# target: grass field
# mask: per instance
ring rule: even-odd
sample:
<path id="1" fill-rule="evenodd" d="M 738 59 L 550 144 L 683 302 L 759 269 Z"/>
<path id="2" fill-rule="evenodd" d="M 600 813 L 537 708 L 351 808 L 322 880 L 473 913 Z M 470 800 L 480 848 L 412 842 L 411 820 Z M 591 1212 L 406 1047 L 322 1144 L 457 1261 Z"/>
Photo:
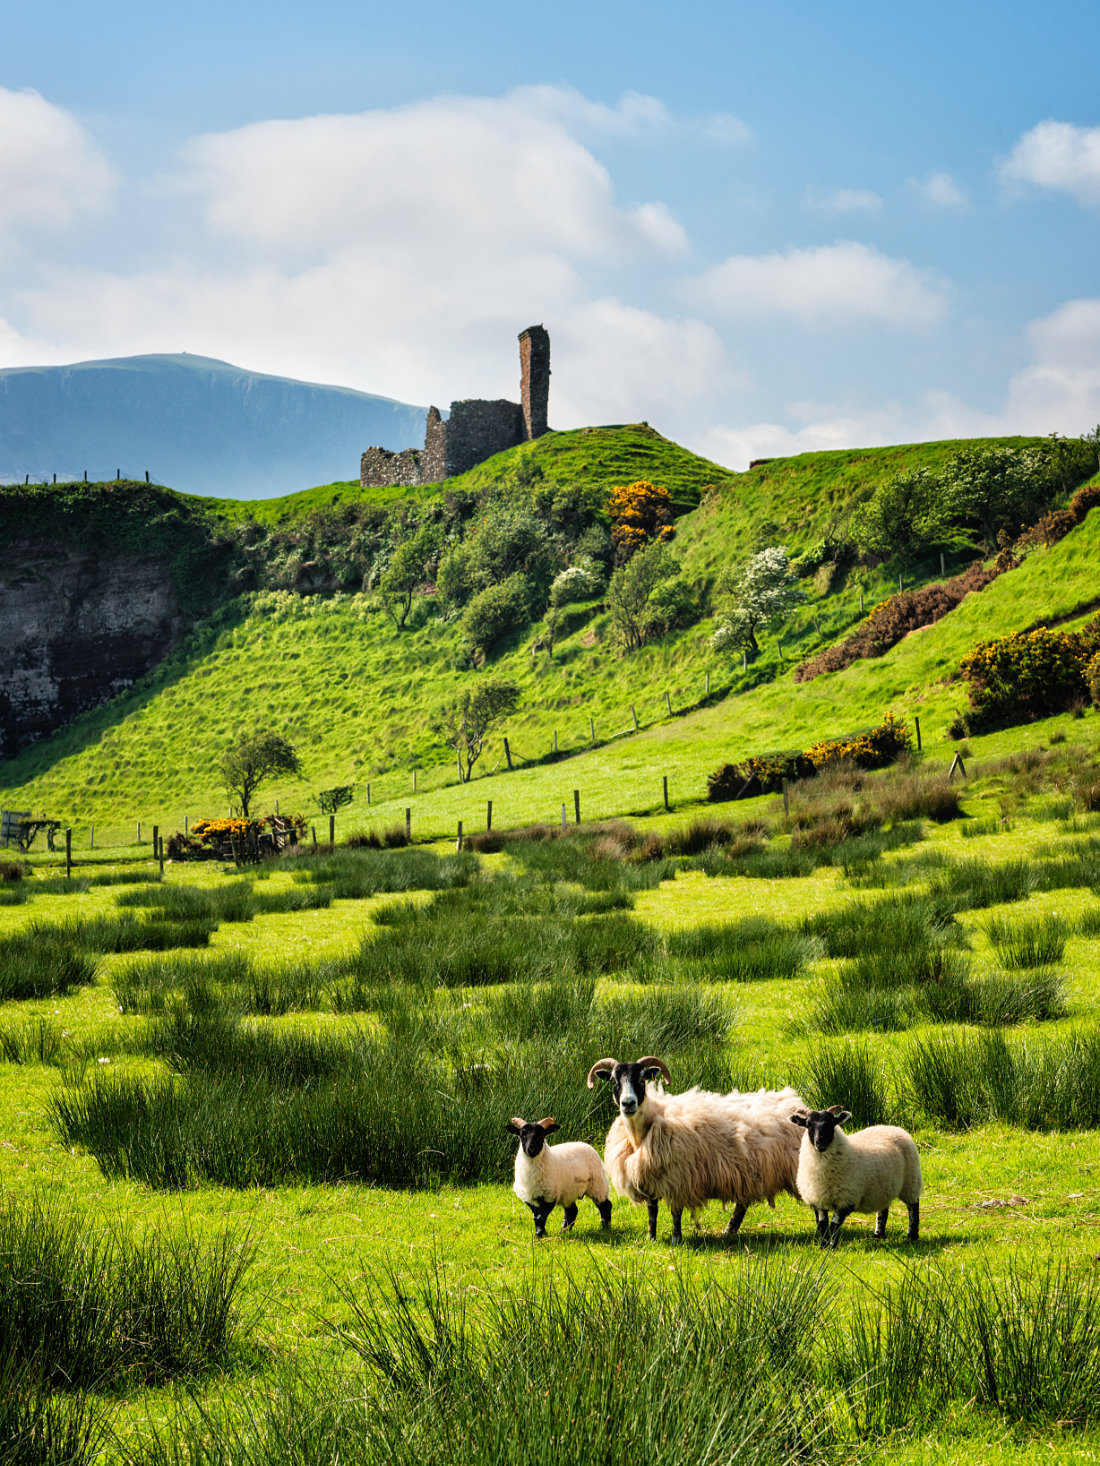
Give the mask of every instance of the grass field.
<path id="1" fill-rule="evenodd" d="M 450 846 L 311 855 L 243 871 L 208 865 L 82 862 L 71 890 L 46 855 L 0 886 L 0 992 L 34 980 L 38 995 L 0 1001 L 1 1252 L 49 1281 L 36 1314 L 6 1306 L 5 1339 L 42 1447 L 34 1461 L 91 1460 L 99 1429 L 108 1459 L 133 1462 L 538 1459 L 604 1459 L 609 1438 L 661 1461 L 1023 1461 L 1097 1459 L 1100 1361 L 1100 1045 L 1100 817 L 1073 804 L 1066 775 L 1098 757 L 1095 716 L 972 740 L 958 819 L 943 763 L 795 788 L 789 822 L 778 798 L 673 814 L 455 857 Z M 871 1217 L 851 1217 L 835 1254 L 815 1250 L 809 1211 L 789 1198 L 752 1210 L 733 1244 L 713 1203 L 673 1250 L 663 1207 L 657 1244 L 645 1241 L 645 1211 L 618 1200 L 609 1235 L 585 1202 L 574 1234 L 535 1244 L 530 1215 L 511 1193 L 510 1114 L 557 1114 L 565 1137 L 600 1142 L 611 1114 L 606 1091 L 584 1088 L 589 1063 L 618 1050 L 662 1053 L 679 1087 L 795 1083 L 810 1103 L 847 1103 L 859 1124 L 885 1118 L 913 1129 L 925 1171 L 921 1244 L 908 1247 L 896 1205 L 886 1244 L 871 1240 Z M 159 951 L 163 929 L 190 921 L 206 942 Z M 28 934 L 44 959 L 28 977 Z"/>

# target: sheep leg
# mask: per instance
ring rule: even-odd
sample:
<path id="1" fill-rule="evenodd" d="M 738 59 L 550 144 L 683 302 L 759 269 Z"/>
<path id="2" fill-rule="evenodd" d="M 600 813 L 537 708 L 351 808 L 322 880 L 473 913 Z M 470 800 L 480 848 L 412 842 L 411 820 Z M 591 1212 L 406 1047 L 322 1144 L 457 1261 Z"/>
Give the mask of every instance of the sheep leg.
<path id="1" fill-rule="evenodd" d="M 876 1213 L 876 1223 L 873 1236 L 877 1239 L 881 1239 L 885 1238 L 889 1211 L 888 1207 Z"/>
<path id="2" fill-rule="evenodd" d="M 671 1213 L 673 1226 L 671 1241 L 674 1245 L 682 1243 L 682 1233 L 681 1229 L 682 1209 L 672 1209 Z"/>
<path id="3" fill-rule="evenodd" d="M 736 1235 L 743 1221 L 747 1209 L 745 1205 L 739 1202 L 735 1204 L 733 1212 L 725 1229 L 725 1235 L 730 1236 Z"/>
<path id="4" fill-rule="evenodd" d="M 546 1222 L 554 1206 L 554 1202 L 540 1201 L 526 1203 L 529 1207 L 533 1214 L 535 1226 L 535 1234 L 538 1239 L 544 1238 L 546 1234 Z"/>
<path id="5" fill-rule="evenodd" d="M 564 1207 L 564 1218 L 562 1230 L 564 1232 L 572 1229 L 577 1217 L 578 1211 L 578 1205 L 574 1203 Z"/>
<path id="6" fill-rule="evenodd" d="M 852 1211 L 852 1207 L 838 1208 L 834 1213 L 832 1226 L 828 1235 L 828 1245 L 834 1249 L 838 1246 L 839 1232 L 844 1222 Z"/>
<path id="7" fill-rule="evenodd" d="M 919 1240 L 919 1200 L 910 1204 L 907 1203 L 909 1222 L 906 1241 L 915 1242 Z"/>
<path id="8" fill-rule="evenodd" d="M 647 1201 L 648 1217 L 648 1234 L 649 1240 L 656 1240 L 657 1234 L 657 1224 L 659 1203 L 656 1201 Z"/>
<path id="9" fill-rule="evenodd" d="M 597 1201 L 596 1204 L 601 1216 L 603 1229 L 609 1229 L 611 1225 L 612 1203 L 610 1199 L 603 1201 Z"/>
<path id="10" fill-rule="evenodd" d="M 823 1209 L 825 1210 L 814 1208 L 817 1225 L 816 1234 L 816 1239 L 819 1244 L 824 1247 L 827 1243 L 827 1236 L 829 1220 L 829 1214 L 827 1209 Z"/>

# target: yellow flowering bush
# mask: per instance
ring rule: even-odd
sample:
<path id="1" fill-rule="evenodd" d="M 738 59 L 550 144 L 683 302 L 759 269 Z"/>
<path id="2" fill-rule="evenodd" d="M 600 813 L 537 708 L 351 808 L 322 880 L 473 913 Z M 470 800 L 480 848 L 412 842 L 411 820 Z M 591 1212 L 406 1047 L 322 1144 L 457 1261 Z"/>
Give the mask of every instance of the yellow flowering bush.
<path id="1" fill-rule="evenodd" d="M 1077 633 L 1041 628 L 978 644 L 959 664 L 959 673 L 967 683 L 972 711 L 967 720 L 972 729 L 1011 724 L 1051 715 L 1086 699 L 1090 692 L 1086 670 L 1100 649 L 1100 618 L 1095 618 Z"/>

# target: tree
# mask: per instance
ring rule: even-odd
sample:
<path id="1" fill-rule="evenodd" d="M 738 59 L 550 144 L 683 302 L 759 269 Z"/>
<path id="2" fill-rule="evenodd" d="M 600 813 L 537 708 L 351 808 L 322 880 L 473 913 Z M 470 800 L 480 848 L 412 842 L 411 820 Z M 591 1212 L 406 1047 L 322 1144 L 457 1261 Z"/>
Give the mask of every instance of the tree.
<path id="1" fill-rule="evenodd" d="M 354 798 L 354 784 L 344 786 L 336 786 L 318 791 L 318 802 L 320 810 L 324 814 L 336 815 L 340 809 L 352 803 Z"/>
<path id="2" fill-rule="evenodd" d="M 718 652 L 749 651 L 754 657 L 760 652 L 756 634 L 807 600 L 806 594 L 791 576 L 790 564 L 785 547 L 774 546 L 757 553 L 738 570 L 729 575 L 722 587 L 729 598 L 728 608 L 719 619 L 711 641 L 712 647 Z"/>
<path id="3" fill-rule="evenodd" d="M 296 748 L 282 735 L 275 732 L 243 736 L 224 753 L 219 764 L 219 774 L 232 803 L 236 804 L 244 818 L 250 818 L 250 804 L 258 786 L 272 776 L 278 774 L 301 776 L 302 770 Z"/>
<path id="4" fill-rule="evenodd" d="M 612 521 L 612 538 L 620 562 L 626 562 L 648 543 L 656 539 L 666 543 L 674 538 L 673 513 L 670 496 L 666 490 L 647 481 L 637 481 L 631 484 L 614 487 L 607 507 Z"/>
<path id="5" fill-rule="evenodd" d="M 398 630 L 403 629 L 410 611 L 414 594 L 422 587 L 428 577 L 428 570 L 438 553 L 440 532 L 436 526 L 426 526 L 397 546 L 379 582 L 379 589 L 384 607 Z"/>
<path id="6" fill-rule="evenodd" d="M 976 531 L 979 542 L 989 553 L 995 549 L 1002 535 L 1014 539 L 1024 524 L 1032 521 L 1052 495 L 1053 485 L 1045 455 L 998 447 L 981 447 L 962 451 L 950 460 L 943 472 L 945 503 L 953 519 L 964 527 Z"/>
<path id="7" fill-rule="evenodd" d="M 944 538 L 950 517 L 947 499 L 940 480 L 925 468 L 901 473 L 877 487 L 871 497 L 854 512 L 851 529 L 858 550 L 888 559 L 896 558 L 907 564 L 920 559 L 931 547 Z"/>
<path id="8" fill-rule="evenodd" d="M 646 621 L 651 597 L 659 585 L 675 576 L 677 569 L 676 558 L 664 542 L 656 540 L 637 553 L 612 575 L 607 592 L 607 604 L 614 630 L 625 650 L 630 651 L 642 646 L 653 631 Z"/>
<path id="9" fill-rule="evenodd" d="M 460 782 L 470 782 L 473 766 L 481 754 L 486 737 L 493 726 L 516 709 L 520 694 L 518 685 L 509 678 L 485 677 L 473 687 L 466 687 L 458 698 L 442 706 L 433 714 L 430 725 L 433 732 L 455 751 Z"/>

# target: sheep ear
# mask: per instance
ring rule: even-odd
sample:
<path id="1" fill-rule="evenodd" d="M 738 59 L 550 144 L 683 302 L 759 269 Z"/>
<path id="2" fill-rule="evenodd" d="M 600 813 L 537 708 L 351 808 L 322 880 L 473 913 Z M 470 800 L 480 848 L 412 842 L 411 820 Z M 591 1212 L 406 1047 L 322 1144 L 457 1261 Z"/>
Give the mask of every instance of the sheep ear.
<path id="1" fill-rule="evenodd" d="M 842 1126 L 852 1119 L 851 1112 L 840 1109 L 835 1113 L 835 1122 L 838 1126 Z"/>
<path id="2" fill-rule="evenodd" d="M 561 1126 L 558 1123 L 555 1118 L 551 1116 L 543 1119 L 538 1122 L 546 1134 L 549 1134 L 560 1130 Z"/>
<path id="3" fill-rule="evenodd" d="M 506 1130 L 519 1136 L 525 1123 L 523 1119 L 519 1117 L 513 1117 L 507 1125 Z"/>
<path id="4" fill-rule="evenodd" d="M 803 1128 L 807 1128 L 807 1118 L 803 1115 L 797 1112 L 789 1117 L 792 1123 Z"/>

